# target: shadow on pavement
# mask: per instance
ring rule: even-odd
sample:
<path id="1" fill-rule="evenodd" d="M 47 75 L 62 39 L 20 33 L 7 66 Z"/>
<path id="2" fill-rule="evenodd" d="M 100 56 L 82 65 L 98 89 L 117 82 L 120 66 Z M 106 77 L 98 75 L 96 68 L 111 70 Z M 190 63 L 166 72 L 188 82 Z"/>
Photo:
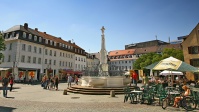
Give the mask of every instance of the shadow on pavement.
<path id="1" fill-rule="evenodd" d="M 15 109 L 17 108 L 8 107 L 0 106 L 0 112 L 13 112 L 14 108 Z"/>
<path id="2" fill-rule="evenodd" d="M 7 97 L 5 98 L 13 99 L 16 97 Z"/>

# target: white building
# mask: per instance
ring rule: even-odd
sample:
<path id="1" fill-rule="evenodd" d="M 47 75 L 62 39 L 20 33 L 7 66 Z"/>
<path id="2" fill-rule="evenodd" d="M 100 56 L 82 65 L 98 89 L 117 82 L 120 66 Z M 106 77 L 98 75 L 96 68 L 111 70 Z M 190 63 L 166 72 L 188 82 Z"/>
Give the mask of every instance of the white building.
<path id="1" fill-rule="evenodd" d="M 100 60 L 97 58 L 96 57 L 94 54 L 91 54 L 87 53 L 87 63 L 86 68 L 87 66 L 90 70 L 90 68 L 95 68 L 100 64 Z"/>
<path id="2" fill-rule="evenodd" d="M 1 53 L 5 54 L 3 60 L 2 58 L 2 63 L 0 66 L 1 76 L 3 76 L 10 73 L 15 77 L 15 80 L 24 79 L 22 78 L 26 77 L 26 80 L 30 79 L 30 76 L 32 76 L 34 80 L 40 80 L 43 74 L 54 75 L 59 75 L 60 78 L 63 74 L 63 73 L 59 72 L 65 70 L 63 69 L 81 70 L 85 65 L 86 67 L 86 57 L 84 49 L 81 48 L 74 43 L 71 43 L 71 41 L 67 41 L 63 40 L 59 37 L 57 37 L 50 35 L 45 32 L 40 32 L 37 28 L 33 29 L 29 28 L 27 23 L 25 23 L 24 26 L 20 25 L 15 26 L 11 28 L 4 32 L 3 36 L 5 40 L 6 47 L 7 49 Z M 79 58 L 83 61 L 80 62 L 75 58 Z M 80 69 L 77 67 L 80 66 Z M 75 65 L 77 64 L 78 66 Z"/>
<path id="3" fill-rule="evenodd" d="M 122 50 L 110 51 L 108 55 L 109 60 L 108 64 L 109 62 L 109 70 L 114 71 L 119 70 L 128 71 L 133 69 L 133 64 L 137 58 L 134 54 L 135 50 L 133 49 L 129 49 L 127 50 Z"/>

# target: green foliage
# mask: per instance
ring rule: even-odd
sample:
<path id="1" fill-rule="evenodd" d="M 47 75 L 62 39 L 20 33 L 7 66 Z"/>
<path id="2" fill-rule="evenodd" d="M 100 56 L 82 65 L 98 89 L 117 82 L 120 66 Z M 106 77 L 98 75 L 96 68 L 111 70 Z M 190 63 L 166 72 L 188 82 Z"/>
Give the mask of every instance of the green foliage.
<path id="1" fill-rule="evenodd" d="M 6 50 L 5 49 L 6 47 L 4 41 L 3 35 L 0 31 L 0 51 Z M 0 54 L 0 59 L 4 58 L 3 57 L 3 54 L 1 52 Z"/>
<path id="2" fill-rule="evenodd" d="M 175 58 L 180 59 L 178 60 L 184 61 L 184 58 L 182 50 L 177 50 L 172 48 L 172 49 L 167 48 L 163 50 L 162 54 L 152 53 L 145 54 L 141 56 L 134 62 L 133 67 L 135 69 L 145 69 L 143 68 L 151 64 L 161 60 L 169 57 L 172 56 Z"/>

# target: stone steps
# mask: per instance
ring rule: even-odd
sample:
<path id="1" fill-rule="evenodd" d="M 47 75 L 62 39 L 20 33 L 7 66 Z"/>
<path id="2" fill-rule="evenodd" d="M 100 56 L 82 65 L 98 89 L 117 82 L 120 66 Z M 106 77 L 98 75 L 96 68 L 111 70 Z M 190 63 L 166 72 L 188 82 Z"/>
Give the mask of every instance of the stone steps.
<path id="1" fill-rule="evenodd" d="M 95 95 L 110 95 L 110 91 L 114 90 L 115 92 L 115 94 L 124 94 L 124 87 L 112 87 L 108 88 L 110 87 L 102 88 L 98 88 L 88 87 L 84 87 L 76 85 L 73 86 L 67 89 L 67 92 L 82 94 Z M 134 86 L 129 87 L 132 89 L 134 89 Z"/>

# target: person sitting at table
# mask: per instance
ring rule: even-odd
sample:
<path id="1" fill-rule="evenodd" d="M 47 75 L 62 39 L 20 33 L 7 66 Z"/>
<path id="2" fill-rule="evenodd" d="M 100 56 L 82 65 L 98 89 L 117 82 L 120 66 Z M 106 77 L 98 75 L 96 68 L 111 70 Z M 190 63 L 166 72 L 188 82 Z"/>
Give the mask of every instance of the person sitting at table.
<path id="1" fill-rule="evenodd" d="M 190 95 L 190 90 L 185 84 L 184 86 L 182 86 L 183 91 L 184 89 L 184 94 L 183 92 L 182 96 L 175 97 L 174 103 L 173 107 L 178 107 L 177 103 L 181 100 L 182 100 L 183 96 L 187 96 Z"/>

